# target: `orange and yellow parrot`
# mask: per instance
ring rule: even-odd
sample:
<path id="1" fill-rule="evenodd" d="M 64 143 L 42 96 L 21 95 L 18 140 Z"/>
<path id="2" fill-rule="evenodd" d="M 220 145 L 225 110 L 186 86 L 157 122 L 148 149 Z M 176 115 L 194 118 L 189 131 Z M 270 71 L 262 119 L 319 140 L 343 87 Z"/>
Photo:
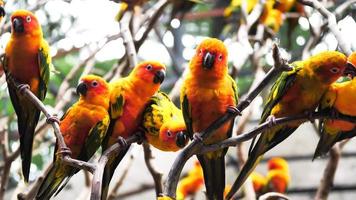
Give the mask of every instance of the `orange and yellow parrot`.
<path id="1" fill-rule="evenodd" d="M 181 91 L 181 106 L 189 137 L 193 139 L 194 133 L 203 131 L 214 121 L 226 113 L 229 107 L 235 107 L 238 101 L 237 87 L 235 82 L 228 74 L 228 68 L 227 59 L 228 53 L 226 48 L 222 41 L 214 38 L 207 38 L 196 48 L 196 52 L 189 64 L 189 71 L 184 81 Z M 212 152 L 202 155 L 196 155 L 202 166 L 204 174 L 204 180 L 207 192 L 208 199 L 223 199 L 223 194 L 225 186 L 225 165 L 224 158 L 228 148 Z M 208 138 L 204 142 L 204 144 L 210 144 L 218 142 L 232 136 L 233 119 L 218 129 Z"/>
<path id="2" fill-rule="evenodd" d="M 41 27 L 37 19 L 33 13 L 25 10 L 17 10 L 11 15 L 12 31 L 11 36 L 5 50 L 5 55 L 3 67 L 6 74 L 12 77 L 20 84 L 26 84 L 30 86 L 30 90 L 42 101 L 45 99 L 49 77 L 51 60 L 48 43 L 44 40 Z M 29 176 L 32 152 L 32 148 L 34 133 L 41 112 L 29 101 L 25 97 L 21 96 L 15 88 L 8 87 L 11 100 L 18 119 L 18 129 L 20 137 L 20 145 L 22 164 L 22 170 L 25 182 L 27 182 Z"/>
<path id="3" fill-rule="evenodd" d="M 296 115 L 314 111 L 321 99 L 321 98 L 331 84 L 337 80 L 343 74 L 346 67 L 347 59 L 345 55 L 336 51 L 325 51 L 309 58 L 303 61 L 299 61 L 292 63 L 293 69 L 292 71 L 282 73 L 273 86 L 271 90 L 263 111 L 260 123 L 267 121 L 273 122 L 274 117 L 284 117 Z M 293 122 L 283 125 L 276 126 L 265 131 L 260 136 L 256 144 L 252 143 L 250 149 L 249 157 L 233 185 L 233 191 L 239 189 L 249 175 L 254 169 L 261 159 L 264 153 L 268 151 L 280 143 L 292 134 L 304 121 Z M 233 194 L 229 192 L 227 199 L 231 198 Z"/>
<path id="4" fill-rule="evenodd" d="M 71 150 L 71 157 L 79 160 L 88 161 L 100 146 L 104 138 L 110 122 L 109 112 L 108 114 L 110 91 L 109 85 L 103 78 L 93 75 L 88 75 L 81 78 L 81 82 L 77 87 L 77 93 L 81 95 L 77 103 L 71 106 L 63 116 L 60 122 L 60 129 L 67 147 Z M 62 163 L 59 157 L 60 149 L 56 146 L 55 154 L 52 167 L 41 185 L 37 195 L 36 199 L 50 199 L 56 192 L 56 194 L 61 191 L 72 176 L 80 170 L 78 169 Z"/>
<path id="5" fill-rule="evenodd" d="M 288 185 L 290 181 L 289 167 L 287 161 L 284 159 L 280 157 L 274 157 L 268 161 L 268 165 L 267 182 L 264 191 L 267 192 L 274 192 L 285 193 L 287 189 Z"/>
<path id="6" fill-rule="evenodd" d="M 353 78 L 352 80 L 340 83 L 335 83 L 331 85 L 327 93 L 324 95 L 320 105 L 320 110 L 334 110 L 340 113 L 351 116 L 356 116 L 356 106 L 354 102 L 356 102 L 356 78 Z M 327 153 L 332 147 L 335 143 L 344 139 L 349 138 L 348 136 L 349 132 L 354 137 L 356 130 L 356 124 L 340 120 L 326 119 L 322 120 L 321 131 L 321 136 L 314 154 L 314 159 Z M 348 65 L 354 69 L 356 65 L 356 51 L 349 56 L 348 61 Z"/>
<path id="7" fill-rule="evenodd" d="M 136 133 L 142 121 L 142 115 L 146 105 L 149 101 L 152 95 L 154 95 L 159 89 L 165 77 L 165 66 L 161 63 L 154 61 L 146 61 L 138 64 L 128 76 L 111 83 L 110 106 L 109 111 L 111 120 L 108 132 L 102 146 L 104 152 L 109 147 L 118 141 L 119 136 L 126 139 Z M 109 184 L 116 168 L 128 150 L 130 145 L 128 145 L 115 157 L 111 157 L 104 171 L 104 174 L 102 188 L 102 199 L 106 199 Z M 119 140 L 123 142 L 125 141 Z"/>
<path id="8" fill-rule="evenodd" d="M 253 188 L 257 196 L 261 195 L 262 194 L 264 189 L 267 184 L 267 180 L 266 177 L 259 173 L 255 171 L 254 171 L 248 176 L 250 177 L 252 182 Z M 230 189 L 229 192 L 231 189 L 230 187 Z"/>
<path id="9" fill-rule="evenodd" d="M 204 183 L 203 172 L 202 168 L 199 162 L 197 161 L 196 161 L 193 168 L 189 171 L 187 176 L 181 179 L 178 184 L 177 191 L 177 195 L 176 199 L 179 200 L 183 200 L 189 196 L 189 195 L 193 195 L 197 193 L 200 190 Z"/>
<path id="10" fill-rule="evenodd" d="M 188 137 L 186 134 L 186 129 L 183 117 L 182 111 L 176 107 L 169 97 L 164 92 L 159 91 L 155 95 L 151 97 L 149 102 L 147 105 L 143 114 L 143 120 L 142 125 L 145 132 L 145 136 L 148 142 L 155 147 L 163 151 L 178 151 L 186 145 L 188 141 Z"/>

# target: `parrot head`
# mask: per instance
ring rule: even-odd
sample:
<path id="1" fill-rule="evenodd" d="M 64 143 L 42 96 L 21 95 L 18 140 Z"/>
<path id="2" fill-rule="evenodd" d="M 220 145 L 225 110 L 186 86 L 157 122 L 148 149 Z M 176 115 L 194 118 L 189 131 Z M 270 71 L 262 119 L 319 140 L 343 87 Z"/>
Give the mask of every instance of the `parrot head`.
<path id="1" fill-rule="evenodd" d="M 164 81 L 165 75 L 165 69 L 166 71 L 165 65 L 159 62 L 153 61 L 146 61 L 139 63 L 133 70 L 130 75 L 131 76 L 137 77 L 138 79 L 143 81 L 150 85 L 152 84 L 158 86 Z"/>
<path id="2" fill-rule="evenodd" d="M 223 78 L 227 73 L 228 68 L 227 63 L 227 58 L 228 54 L 227 49 L 222 41 L 215 38 L 207 38 L 200 43 L 196 49 L 196 53 L 193 57 L 190 63 L 190 69 L 192 73 L 197 77 L 201 77 L 201 79 L 211 78 L 216 79 Z"/>
<path id="3" fill-rule="evenodd" d="M 109 98 L 105 98 L 105 97 L 109 97 L 110 92 L 108 83 L 102 78 L 98 76 L 94 75 L 86 75 L 81 78 L 79 83 L 76 89 L 77 94 L 80 95 L 80 98 L 92 103 L 99 104 L 99 102 L 101 102 L 105 101 L 105 103 L 109 104 Z"/>
<path id="4" fill-rule="evenodd" d="M 188 135 L 187 137 L 186 127 L 184 121 L 177 121 L 171 120 L 166 123 L 163 124 L 160 130 L 160 137 L 162 140 L 162 142 L 174 144 L 173 146 L 177 146 L 178 148 L 174 150 L 178 150 L 181 148 L 185 147 L 188 141 Z"/>
<path id="5" fill-rule="evenodd" d="M 25 10 L 17 10 L 11 15 L 12 29 L 12 33 L 16 35 L 42 35 L 42 32 L 41 27 L 35 15 L 29 11 Z"/>
<path id="6" fill-rule="evenodd" d="M 273 157 L 275 158 L 271 158 L 268 162 L 268 168 L 269 170 L 278 169 L 283 170 L 287 172 L 289 171 L 289 167 L 287 161 L 284 159 L 280 157 Z"/>
<path id="7" fill-rule="evenodd" d="M 250 175 L 249 177 L 251 178 L 252 184 L 255 192 L 257 193 L 261 193 L 263 188 L 265 187 L 267 183 L 267 179 L 261 174 L 257 172 L 253 171 Z"/>
<path id="8" fill-rule="evenodd" d="M 305 62 L 310 66 L 318 80 L 326 84 L 330 84 L 336 81 L 340 76 L 345 75 L 344 72 L 346 67 L 346 63 L 347 59 L 345 55 L 339 52 L 335 51 L 325 51 L 315 55 L 304 61 Z"/>
<path id="9" fill-rule="evenodd" d="M 272 170 L 268 172 L 267 177 L 267 190 L 273 192 L 285 193 L 290 180 L 289 174 L 286 172 L 282 170 Z"/>
<path id="10" fill-rule="evenodd" d="M 350 75 L 352 78 L 356 76 L 356 51 L 352 53 L 352 54 L 348 56 L 346 70 L 345 68 L 344 74 L 346 75 Z"/>

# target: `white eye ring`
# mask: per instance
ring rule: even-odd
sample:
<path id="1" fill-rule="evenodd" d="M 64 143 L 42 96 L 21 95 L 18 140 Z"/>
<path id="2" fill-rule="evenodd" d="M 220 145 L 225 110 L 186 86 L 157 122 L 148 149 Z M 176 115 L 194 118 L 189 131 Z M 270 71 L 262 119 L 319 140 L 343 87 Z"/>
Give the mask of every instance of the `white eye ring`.
<path id="1" fill-rule="evenodd" d="M 151 69 L 152 71 L 153 66 L 152 68 L 152 64 L 151 66 L 150 64 L 146 66 L 146 69 L 150 71 Z"/>
<path id="2" fill-rule="evenodd" d="M 97 87 L 99 85 L 97 81 L 94 81 L 90 84 L 94 87 Z"/>
<path id="3" fill-rule="evenodd" d="M 339 72 L 341 70 L 339 68 L 335 67 L 334 67 L 330 69 L 331 72 L 335 74 Z"/>
<path id="4" fill-rule="evenodd" d="M 32 17 L 28 16 L 27 15 L 26 20 L 28 23 L 31 22 L 31 18 Z"/>
<path id="5" fill-rule="evenodd" d="M 200 49 L 199 54 L 200 55 L 202 55 L 203 51 L 204 50 Z"/>
<path id="6" fill-rule="evenodd" d="M 218 58 L 220 62 L 223 58 L 224 57 L 220 54 Z"/>
<path id="7" fill-rule="evenodd" d="M 167 131 L 167 136 L 170 137 L 172 136 L 172 134 L 170 130 Z"/>

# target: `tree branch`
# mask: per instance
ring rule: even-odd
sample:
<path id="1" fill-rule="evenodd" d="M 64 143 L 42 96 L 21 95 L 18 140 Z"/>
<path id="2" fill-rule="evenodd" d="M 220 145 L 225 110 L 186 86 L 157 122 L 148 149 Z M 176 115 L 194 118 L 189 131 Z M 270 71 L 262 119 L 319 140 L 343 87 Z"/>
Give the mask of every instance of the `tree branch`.
<path id="1" fill-rule="evenodd" d="M 346 41 L 344 39 L 337 25 L 337 21 L 335 15 L 332 13 L 322 5 L 323 4 L 316 0 L 298 0 L 298 2 L 311 7 L 317 10 L 323 17 L 327 19 L 328 23 L 328 26 L 330 30 L 333 34 L 338 42 L 341 49 L 345 54 L 350 55 L 352 52 L 350 43 L 349 43 Z"/>
<path id="2" fill-rule="evenodd" d="M 93 200 L 98 200 L 101 198 L 102 190 L 101 192 L 102 186 L 102 181 L 105 167 L 110 157 L 116 156 L 121 151 L 127 147 L 123 147 L 120 143 L 115 143 L 106 150 L 101 156 L 97 164 L 96 165 L 96 169 L 93 174 L 92 186 L 90 199 Z M 128 145 L 142 141 L 142 136 L 139 134 L 135 134 L 125 140 Z"/>
<path id="3" fill-rule="evenodd" d="M 143 145 L 144 153 L 144 159 L 147 167 L 153 178 L 155 184 L 156 198 L 163 192 L 162 179 L 162 174 L 156 171 L 151 161 L 152 161 L 153 155 L 152 157 L 152 152 L 150 148 L 150 146 L 145 140 L 142 145 Z"/>

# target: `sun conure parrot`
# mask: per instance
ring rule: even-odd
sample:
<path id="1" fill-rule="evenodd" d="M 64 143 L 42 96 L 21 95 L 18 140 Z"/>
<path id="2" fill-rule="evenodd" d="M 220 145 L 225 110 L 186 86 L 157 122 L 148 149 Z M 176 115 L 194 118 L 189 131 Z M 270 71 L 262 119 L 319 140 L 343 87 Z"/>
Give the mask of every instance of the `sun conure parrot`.
<path id="1" fill-rule="evenodd" d="M 259 173 L 255 171 L 253 171 L 249 176 L 251 179 L 251 183 L 252 181 L 253 188 L 257 196 L 263 194 L 263 190 L 267 184 L 267 180 L 266 177 Z M 231 188 L 230 189 L 231 191 Z"/>
<path id="2" fill-rule="evenodd" d="M 197 193 L 200 190 L 204 183 L 203 172 L 202 168 L 199 162 L 197 160 L 194 164 L 193 168 L 188 172 L 187 176 L 183 178 L 179 181 L 176 194 L 177 194 L 176 200 L 183 200 L 189 196 L 189 195 L 193 195 Z"/>
<path id="3" fill-rule="evenodd" d="M 41 27 L 37 19 L 33 13 L 25 10 L 16 10 L 11 16 L 11 36 L 9 41 L 6 46 L 3 67 L 7 75 L 12 77 L 20 84 L 26 84 L 30 86 L 30 90 L 42 101 L 45 99 L 49 77 L 51 60 L 48 43 L 44 40 Z M 25 182 L 28 182 L 29 174 L 30 170 L 34 132 L 40 116 L 40 111 L 25 97 L 21 96 L 15 88 L 8 87 L 11 100 L 18 119 L 18 129 L 20 137 L 20 147 L 22 163 L 22 171 Z"/>
<path id="4" fill-rule="evenodd" d="M 209 125 L 227 112 L 228 108 L 236 106 L 238 100 L 237 87 L 235 82 L 228 74 L 228 66 L 227 62 L 228 53 L 226 48 L 222 41 L 214 38 L 207 38 L 200 43 L 196 49 L 196 52 L 189 64 L 189 70 L 182 86 L 180 98 L 181 106 L 189 137 L 193 140 L 193 134 L 205 130 Z M 207 192 L 208 199 L 223 199 L 223 194 L 225 186 L 225 166 L 224 157 L 228 148 L 227 148 L 197 156 L 203 168 L 205 184 Z M 210 144 L 219 142 L 232 136 L 233 120 L 229 121 L 231 122 L 226 123 L 218 129 L 208 138 L 204 142 L 204 144 Z"/>
<path id="5" fill-rule="evenodd" d="M 144 111 L 142 125 L 145 131 L 145 137 L 149 143 L 158 149 L 165 151 L 178 151 L 186 145 L 188 141 L 188 137 L 186 134 L 186 130 L 185 123 L 183 117 L 182 111 L 176 107 L 169 97 L 164 92 L 158 91 L 155 95 L 151 97 Z"/>
<path id="6" fill-rule="evenodd" d="M 356 78 L 352 78 L 354 79 L 345 82 L 339 83 L 335 83 L 330 86 L 327 92 L 323 97 L 320 106 L 320 110 L 334 110 L 340 113 L 351 116 L 356 116 L 356 106 L 354 102 L 356 102 Z M 321 156 L 327 153 L 332 147 L 335 143 L 344 139 L 349 138 L 348 135 L 355 136 L 356 132 L 356 124 L 340 120 L 324 119 L 321 124 L 321 136 L 314 154 L 314 158 Z M 348 61 L 348 66 L 355 68 L 356 64 L 356 51 L 349 56 Z"/>
<path id="7" fill-rule="evenodd" d="M 261 117 L 260 124 L 266 121 L 270 121 L 273 125 L 274 117 L 287 117 L 314 111 L 320 101 L 322 96 L 327 90 L 329 86 L 339 78 L 343 74 L 346 67 L 347 59 L 345 55 L 336 51 L 327 51 L 317 54 L 305 60 L 292 63 L 293 71 L 283 72 L 272 87 Z M 276 126 L 265 131 L 260 136 L 256 144 L 252 142 L 247 162 L 243 167 L 233 185 L 233 190 L 237 191 L 257 165 L 261 159 L 264 153 L 268 151 L 280 143 L 292 134 L 304 121 L 298 121 Z M 232 197 L 233 193 L 227 195 L 228 199 Z"/>
<path id="8" fill-rule="evenodd" d="M 165 77 L 165 66 L 161 63 L 154 61 L 146 61 L 138 64 L 127 77 L 115 81 L 110 83 L 111 87 L 110 104 L 109 112 L 111 121 L 107 135 L 102 145 L 103 151 L 118 141 L 119 136 L 126 139 L 136 133 L 142 121 L 142 115 L 146 105 L 149 101 L 152 95 L 154 95 L 159 89 Z M 106 199 L 109 184 L 116 168 L 128 150 L 130 145 L 127 145 L 117 156 L 109 158 L 109 161 L 104 171 L 102 187 L 102 199 Z"/>
<path id="9" fill-rule="evenodd" d="M 271 158 L 268 162 L 268 172 L 266 178 L 267 178 L 267 182 L 265 187 L 264 192 L 274 192 L 285 193 L 287 188 L 290 181 L 289 167 L 287 161 L 284 159 L 280 157 L 273 157 L 275 158 Z"/>
<path id="10" fill-rule="evenodd" d="M 60 129 L 67 147 L 71 150 L 71 157 L 79 160 L 88 161 L 100 146 L 104 138 L 110 122 L 109 112 L 108 114 L 110 91 L 109 85 L 103 78 L 93 75 L 88 75 L 81 78 L 81 82 L 77 87 L 77 92 L 80 96 L 79 100 L 66 111 L 60 121 Z M 49 172 L 44 179 L 37 194 L 36 199 L 50 199 L 56 192 L 56 194 L 62 190 L 72 176 L 79 171 L 79 169 L 62 163 L 59 157 L 60 150 L 56 144 L 53 164 Z"/>

